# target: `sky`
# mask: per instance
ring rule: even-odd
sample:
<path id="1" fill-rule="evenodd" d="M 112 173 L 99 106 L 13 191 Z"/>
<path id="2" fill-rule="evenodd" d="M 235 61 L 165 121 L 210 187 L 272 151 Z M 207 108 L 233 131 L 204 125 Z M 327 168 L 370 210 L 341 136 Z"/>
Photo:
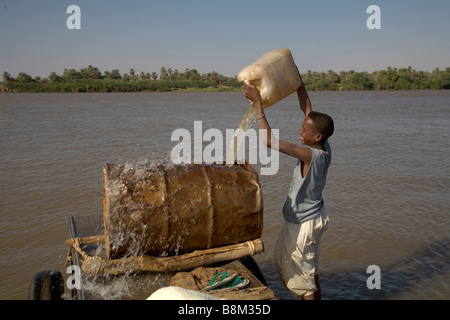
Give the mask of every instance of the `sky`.
<path id="1" fill-rule="evenodd" d="M 344 0 L 340 1 L 324 0 L 307 1 L 301 0 L 257 0 L 183 0 L 146 1 L 128 0 L 0 0 L 0 73 L 9 72 L 14 78 L 21 71 L 33 76 L 47 77 L 52 71 L 60 75 L 67 69 L 80 69 L 91 65 L 98 68 L 103 72 L 118 69 L 123 75 L 132 68 L 137 72 L 160 72 L 161 67 L 177 69 L 182 73 L 187 68 L 203 73 L 215 71 L 227 76 L 237 75 L 241 69 L 250 64 L 264 53 L 274 49 L 289 48 L 301 73 L 309 70 L 321 72 L 334 71 L 369 71 L 384 70 L 388 67 L 403 68 L 410 66 L 415 70 L 431 71 L 436 68 L 444 69 L 450 66 L 450 1 L 446 0 Z M 366 12 L 370 5 L 379 5 L 381 29 L 370 30 L 365 22 L 373 15 Z M 68 29 L 66 22 L 72 16 L 66 10 L 71 4 L 80 7 L 80 29 Z"/>

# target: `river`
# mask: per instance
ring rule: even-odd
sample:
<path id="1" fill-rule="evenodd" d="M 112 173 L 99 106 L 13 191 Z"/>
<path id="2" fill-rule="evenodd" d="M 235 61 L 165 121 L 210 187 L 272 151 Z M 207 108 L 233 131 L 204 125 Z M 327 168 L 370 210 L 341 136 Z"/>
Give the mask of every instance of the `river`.
<path id="1" fill-rule="evenodd" d="M 330 216 L 330 226 L 322 240 L 320 259 L 320 274 L 323 299 L 450 299 L 450 196 L 450 170 L 448 166 L 450 129 L 450 91 L 372 91 L 368 92 L 310 92 L 313 109 L 330 114 L 335 121 L 335 133 L 330 139 L 333 157 L 323 197 Z M 0 101 L 0 237 L 0 299 L 27 299 L 29 285 L 35 272 L 46 270 L 65 271 L 66 249 L 63 241 L 68 237 L 67 216 L 102 216 L 102 169 L 105 162 L 114 163 L 167 160 L 177 142 L 170 139 L 174 130 L 181 128 L 194 132 L 194 121 L 201 121 L 203 132 L 212 127 L 224 132 L 237 127 L 249 104 L 241 92 L 225 93 L 216 92 L 172 93 L 19 94 L 0 94 Z M 264 228 L 262 237 L 266 252 L 255 257 L 271 287 L 279 299 L 291 299 L 278 277 L 273 258 L 274 245 L 283 223 L 281 210 L 287 194 L 296 160 L 280 154 L 278 172 L 273 175 L 260 175 L 264 198 Z M 265 110 L 271 127 L 279 130 L 280 139 L 299 143 L 298 131 L 304 118 L 293 95 Z M 369 266 L 379 266 L 381 289 L 370 289 L 366 283 L 371 275 Z M 254 164 L 258 172 L 262 165 Z"/>

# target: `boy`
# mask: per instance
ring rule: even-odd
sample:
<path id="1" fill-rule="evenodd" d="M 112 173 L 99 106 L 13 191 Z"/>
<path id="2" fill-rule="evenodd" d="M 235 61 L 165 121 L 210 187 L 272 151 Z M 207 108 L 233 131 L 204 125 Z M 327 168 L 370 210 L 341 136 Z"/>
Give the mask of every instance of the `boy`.
<path id="1" fill-rule="evenodd" d="M 305 114 L 305 118 L 299 132 L 302 145 L 307 147 L 300 147 L 286 141 L 274 141 L 269 124 L 264 113 L 259 92 L 255 86 L 244 83 L 244 90 L 246 98 L 252 101 L 255 110 L 259 128 L 267 130 L 267 137 L 263 138 L 266 146 L 274 149 L 278 145 L 278 151 L 298 159 L 293 176 L 287 199 L 283 207 L 283 215 L 285 223 L 275 246 L 275 258 L 278 271 L 285 286 L 294 298 L 301 296 L 304 300 L 320 299 L 321 297 L 318 273 L 318 264 L 320 240 L 328 225 L 328 216 L 322 197 L 322 191 L 325 185 L 327 173 L 331 160 L 331 150 L 327 140 L 333 133 L 334 129 L 333 120 L 328 115 L 312 111 L 309 96 L 303 83 L 297 91 L 300 107 Z"/>

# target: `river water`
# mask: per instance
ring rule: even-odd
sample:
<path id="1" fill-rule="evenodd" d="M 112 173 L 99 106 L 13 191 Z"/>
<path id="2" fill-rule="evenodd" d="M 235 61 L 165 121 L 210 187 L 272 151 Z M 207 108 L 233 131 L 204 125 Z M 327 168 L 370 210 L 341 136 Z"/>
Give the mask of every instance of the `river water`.
<path id="1" fill-rule="evenodd" d="M 450 135 L 450 91 L 414 91 L 378 92 L 310 92 L 313 109 L 330 114 L 335 120 L 335 133 L 330 140 L 333 157 L 324 194 L 325 203 L 330 216 L 330 227 L 323 237 L 321 249 L 320 272 L 323 299 L 450 299 L 450 195 L 449 143 Z M 105 162 L 116 163 L 167 160 L 178 141 L 170 141 L 173 130 L 183 128 L 194 134 L 194 121 L 201 121 L 203 131 L 214 127 L 225 133 L 226 129 L 235 129 L 250 105 L 242 93 L 202 93 L 15 94 L 0 94 L 0 248 L 0 299 L 27 299 L 29 285 L 35 272 L 46 270 L 58 270 L 65 274 L 66 249 L 63 242 L 68 236 L 67 215 L 85 217 L 102 215 L 102 169 Z M 281 211 L 290 183 L 296 160 L 280 154 L 278 172 L 274 175 L 260 175 L 264 198 L 264 228 L 262 237 L 266 252 L 255 257 L 271 287 L 279 299 L 291 299 L 279 279 L 273 259 L 274 245 L 283 223 Z M 298 131 L 304 118 L 293 95 L 265 110 L 271 127 L 279 130 L 280 139 L 299 143 Z M 373 275 L 366 270 L 374 265 L 379 267 L 381 289 L 368 289 L 367 280 Z M 254 164 L 259 173 L 260 164 Z"/>

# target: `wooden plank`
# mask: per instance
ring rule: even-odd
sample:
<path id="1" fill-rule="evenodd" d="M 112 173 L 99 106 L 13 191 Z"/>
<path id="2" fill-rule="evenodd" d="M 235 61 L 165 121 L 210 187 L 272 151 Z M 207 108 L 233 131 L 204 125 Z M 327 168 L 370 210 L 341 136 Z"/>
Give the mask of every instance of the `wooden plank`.
<path id="1" fill-rule="evenodd" d="M 265 287 L 259 287 L 251 288 L 240 290 L 235 289 L 233 290 L 209 291 L 208 294 L 215 297 L 228 299 L 231 300 L 271 300 L 275 299 L 275 295 L 270 288 L 263 286 Z"/>

